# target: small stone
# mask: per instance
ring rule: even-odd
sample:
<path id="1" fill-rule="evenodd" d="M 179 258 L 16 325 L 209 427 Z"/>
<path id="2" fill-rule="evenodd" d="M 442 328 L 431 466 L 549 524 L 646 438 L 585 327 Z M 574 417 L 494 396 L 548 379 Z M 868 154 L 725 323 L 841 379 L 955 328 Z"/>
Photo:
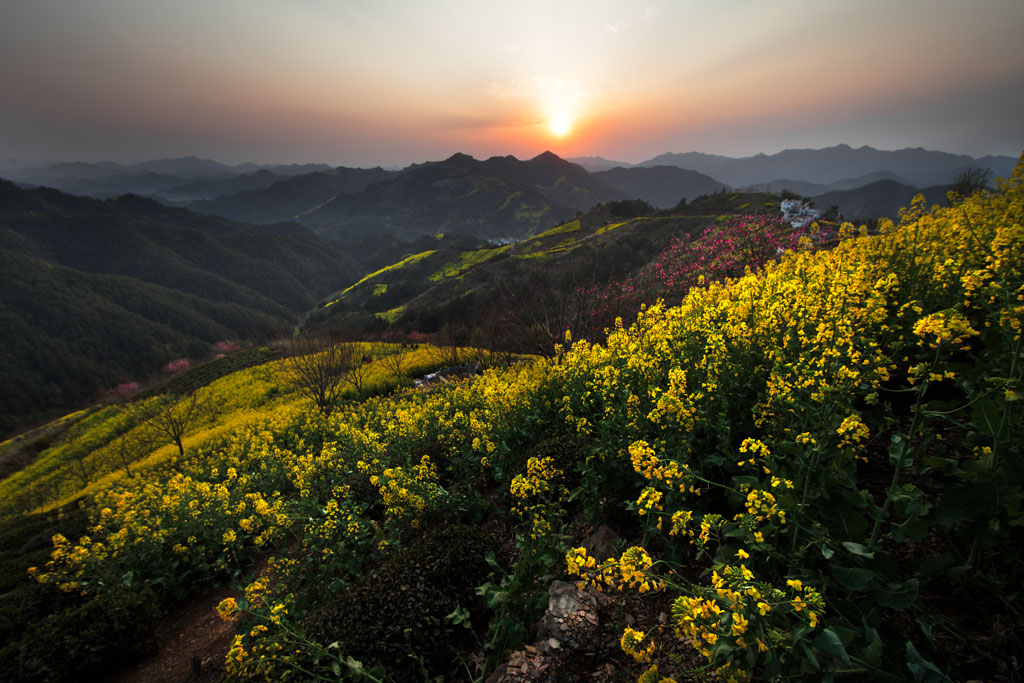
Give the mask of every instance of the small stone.
<path id="1" fill-rule="evenodd" d="M 561 644 L 557 639 L 553 638 L 549 638 L 547 642 L 551 649 L 556 649 L 560 648 Z"/>

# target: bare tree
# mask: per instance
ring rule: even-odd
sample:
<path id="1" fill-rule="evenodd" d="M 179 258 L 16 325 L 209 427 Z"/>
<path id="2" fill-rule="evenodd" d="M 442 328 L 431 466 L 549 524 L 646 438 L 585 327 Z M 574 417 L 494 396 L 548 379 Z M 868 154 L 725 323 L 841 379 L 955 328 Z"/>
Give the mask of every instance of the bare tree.
<path id="1" fill-rule="evenodd" d="M 184 457 L 185 451 L 183 441 L 186 435 L 208 416 L 212 406 L 210 392 L 201 388 L 179 393 L 165 393 L 148 400 L 127 403 L 122 407 L 140 423 L 152 442 L 173 444 L 178 448 L 179 456 Z"/>
<path id="2" fill-rule="evenodd" d="M 951 205 L 955 205 L 980 190 L 987 189 L 991 183 L 992 177 L 992 170 L 985 168 L 971 167 L 959 174 L 950 188 L 948 200 Z"/>
<path id="3" fill-rule="evenodd" d="M 147 450 L 151 443 L 143 429 L 136 430 L 129 429 L 120 435 L 111 446 L 116 456 L 127 476 L 135 477 L 131 469 L 131 464 L 138 459 L 138 455 Z"/>
<path id="4" fill-rule="evenodd" d="M 405 348 L 400 346 L 396 348 L 386 348 L 383 344 L 379 346 L 378 361 L 384 368 L 388 372 L 394 376 L 396 384 L 400 384 L 403 377 L 403 373 L 407 368 L 409 360 Z"/>
<path id="5" fill-rule="evenodd" d="M 576 332 L 583 324 L 586 312 L 586 303 L 578 294 L 585 284 L 589 284 L 593 279 L 592 274 L 588 273 L 585 261 L 580 258 L 563 260 L 559 268 L 541 270 L 527 266 L 499 282 L 507 324 L 507 328 L 513 337 L 512 344 L 517 351 L 552 357 L 555 352 L 556 345 L 564 343 L 566 331 Z"/>
<path id="6" fill-rule="evenodd" d="M 500 306 L 492 300 L 487 310 L 479 316 L 469 343 L 479 349 L 477 360 L 481 367 L 508 365 L 512 356 L 509 345 L 511 334 L 509 316 L 504 314 Z"/>
<path id="7" fill-rule="evenodd" d="M 362 345 L 358 343 L 351 343 L 349 344 L 352 361 L 346 371 L 345 376 L 347 383 L 351 385 L 356 392 L 358 398 L 362 398 L 366 387 L 366 382 L 371 372 L 373 364 L 373 354 L 372 350 L 364 354 L 362 351 Z"/>
<path id="8" fill-rule="evenodd" d="M 343 390 L 349 380 L 349 373 L 357 366 L 362 364 L 362 357 L 357 346 L 352 344 L 335 343 L 325 338 L 300 339 L 292 345 L 292 355 L 284 362 L 284 372 L 286 380 L 301 394 L 312 400 L 324 417 L 329 417 L 337 405 Z"/>
<path id="9" fill-rule="evenodd" d="M 94 463 L 89 467 L 86 466 L 86 459 L 90 453 L 85 451 L 76 454 L 72 459 L 73 463 L 76 467 L 73 468 L 74 473 L 80 481 L 82 487 L 87 486 L 96 470 L 96 466 Z"/>
<path id="10" fill-rule="evenodd" d="M 453 322 L 449 321 L 443 324 L 438 332 L 438 341 L 436 349 L 438 360 L 443 364 L 449 367 L 455 367 L 459 365 L 462 359 L 462 348 L 466 343 L 469 333 L 466 328 Z"/>

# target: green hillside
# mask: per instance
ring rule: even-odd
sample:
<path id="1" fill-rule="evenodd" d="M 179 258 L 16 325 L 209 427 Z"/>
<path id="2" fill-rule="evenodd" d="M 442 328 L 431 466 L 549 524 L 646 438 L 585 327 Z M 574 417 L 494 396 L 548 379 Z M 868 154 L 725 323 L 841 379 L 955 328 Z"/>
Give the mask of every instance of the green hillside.
<path id="1" fill-rule="evenodd" d="M 289 332 L 299 315 L 326 293 L 357 279 L 358 270 L 342 251 L 299 225 L 247 226 L 167 207 L 130 195 L 106 201 L 71 196 L 50 189 L 24 190 L 0 180 L 0 294 L 3 322 L 0 339 L 6 350 L 0 360 L 6 388 L 0 401 L 0 435 L 74 408 L 121 381 L 144 378 L 175 357 L 205 357 L 214 343 L 224 339 L 260 338 L 272 331 Z"/>
<path id="2" fill-rule="evenodd" d="M 432 333 L 451 325 L 465 329 L 467 343 L 475 328 L 479 342 L 489 345 L 502 344 L 497 338 L 481 339 L 482 329 L 489 328 L 487 317 L 510 315 L 509 309 L 518 309 L 520 318 L 535 310 L 574 298 L 579 288 L 602 283 L 640 269 L 674 238 L 693 235 L 725 215 L 778 212 L 778 197 L 763 193 L 719 193 L 700 197 L 690 204 L 659 212 L 642 202 L 613 202 L 600 205 L 578 217 L 512 244 L 489 244 L 477 241 L 464 245 L 422 239 L 396 261 L 364 276 L 361 280 L 327 298 L 308 318 L 309 323 L 333 329 L 379 330 L 386 325 L 392 329 Z M 547 353 L 552 343 L 548 337 L 518 350 Z M 491 336 L 504 336 L 506 345 L 515 341 L 515 332 L 507 329 L 493 329 Z M 559 318 L 555 338 L 564 331 L 567 320 Z M 561 310 L 559 316 L 573 315 L 571 311 Z"/>

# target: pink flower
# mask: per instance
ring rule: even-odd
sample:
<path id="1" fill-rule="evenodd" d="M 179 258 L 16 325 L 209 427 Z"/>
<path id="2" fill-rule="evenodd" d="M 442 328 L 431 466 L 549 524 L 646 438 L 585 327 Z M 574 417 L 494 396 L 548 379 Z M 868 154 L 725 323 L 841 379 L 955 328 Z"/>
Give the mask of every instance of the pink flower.
<path id="1" fill-rule="evenodd" d="M 162 367 L 162 372 L 169 374 L 179 373 L 189 369 L 191 365 L 190 361 L 186 358 L 180 358 L 171 361 Z"/>

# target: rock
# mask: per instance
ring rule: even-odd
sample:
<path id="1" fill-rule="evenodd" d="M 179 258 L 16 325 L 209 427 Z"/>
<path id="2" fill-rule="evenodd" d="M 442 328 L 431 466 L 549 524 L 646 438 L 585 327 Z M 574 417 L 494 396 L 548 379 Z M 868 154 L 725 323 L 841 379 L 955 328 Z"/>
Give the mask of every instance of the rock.
<path id="1" fill-rule="evenodd" d="M 549 588 L 549 606 L 538 628 L 539 650 L 549 652 L 558 649 L 567 650 L 592 651 L 597 645 L 598 622 L 595 597 L 579 590 L 574 583 L 555 581 Z"/>

